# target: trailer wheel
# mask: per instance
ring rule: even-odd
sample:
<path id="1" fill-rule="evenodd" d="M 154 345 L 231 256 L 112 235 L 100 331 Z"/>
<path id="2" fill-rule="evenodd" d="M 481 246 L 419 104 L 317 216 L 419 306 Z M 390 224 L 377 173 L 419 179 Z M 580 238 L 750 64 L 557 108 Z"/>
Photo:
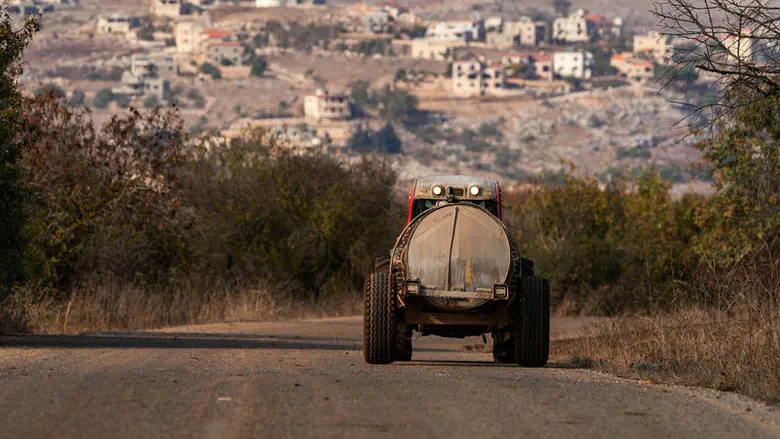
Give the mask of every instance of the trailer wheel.
<path id="1" fill-rule="evenodd" d="M 519 296 L 515 299 L 514 340 L 514 347 L 517 364 L 524 367 L 541 367 L 547 363 L 549 355 L 550 333 L 550 294 L 549 283 L 545 278 L 537 276 L 530 276 L 521 278 L 521 287 Z"/>
<path id="2" fill-rule="evenodd" d="M 365 361 L 370 364 L 387 364 L 392 363 L 394 359 L 397 324 L 395 314 L 395 297 L 390 288 L 388 271 L 378 271 L 369 275 L 366 279 L 364 287 L 365 299 L 363 348 Z"/>

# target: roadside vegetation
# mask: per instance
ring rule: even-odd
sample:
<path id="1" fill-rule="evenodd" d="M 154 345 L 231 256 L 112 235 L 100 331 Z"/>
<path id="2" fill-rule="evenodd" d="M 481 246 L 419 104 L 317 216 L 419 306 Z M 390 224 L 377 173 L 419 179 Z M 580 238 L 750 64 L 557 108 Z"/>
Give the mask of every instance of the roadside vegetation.
<path id="1" fill-rule="evenodd" d="M 0 331 L 74 332 L 89 329 L 143 328 L 218 320 L 263 319 L 307 313 L 352 314 L 359 310 L 362 277 L 373 268 L 373 257 L 386 253 L 404 222 L 402 199 L 396 191 L 396 175 L 386 163 L 367 159 L 349 166 L 327 156 L 300 152 L 264 131 L 248 131 L 230 142 L 186 134 L 177 113 L 151 109 L 142 113 L 131 109 L 102 126 L 94 126 L 88 110 L 70 104 L 62 94 L 47 92 L 23 99 L 17 90 L 21 55 L 37 26 L 32 20 L 22 31 L 12 31 L 8 20 L 0 16 L 0 219 Z M 731 87 L 720 103 L 730 111 L 718 114 L 711 134 L 698 136 L 705 169 L 716 188 L 715 195 L 673 197 L 664 170 L 650 168 L 607 179 L 573 177 L 564 173 L 543 176 L 529 189 L 506 193 L 504 217 L 524 256 L 534 259 L 538 270 L 551 280 L 554 307 L 558 314 L 616 316 L 617 323 L 594 329 L 590 337 L 556 343 L 553 353 L 558 360 L 632 377 L 737 391 L 769 401 L 780 401 L 780 96 L 774 80 Z M 378 132 L 365 127 L 349 142 L 355 150 L 400 152 L 402 146 L 391 124 L 405 123 L 417 110 L 416 97 L 398 89 L 370 90 L 366 82 L 353 83 L 352 96 L 359 111 L 375 113 L 386 123 Z M 427 140 L 459 141 L 478 152 L 491 147 L 484 139 L 499 140 L 493 127 L 486 125 L 476 131 L 424 131 Z M 289 43 L 320 41 L 327 31 L 309 28 Z M 195 90 L 186 99 L 203 101 Z M 644 153 L 626 148 L 626 157 Z M 115 97 L 97 95 L 108 105 Z"/>

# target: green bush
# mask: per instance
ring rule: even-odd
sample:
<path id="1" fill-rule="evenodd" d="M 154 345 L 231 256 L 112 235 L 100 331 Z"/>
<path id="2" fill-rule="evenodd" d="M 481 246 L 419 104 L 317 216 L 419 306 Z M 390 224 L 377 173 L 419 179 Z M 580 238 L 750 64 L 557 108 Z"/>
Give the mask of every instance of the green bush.
<path id="1" fill-rule="evenodd" d="M 21 71 L 22 53 L 39 27 L 37 21 L 29 18 L 20 30 L 13 26 L 9 16 L 4 11 L 0 10 L 0 92 L 0 306 L 5 297 L 17 283 L 24 279 L 24 258 L 26 243 L 22 233 L 26 217 L 23 209 L 25 192 L 21 181 L 22 177 L 19 162 L 21 155 L 21 148 L 13 142 L 20 118 L 21 98 L 17 86 L 17 81 Z"/>
<path id="2" fill-rule="evenodd" d="M 694 213 L 701 200 L 695 197 L 687 197 L 680 201 L 672 201 L 668 185 L 654 171 L 648 171 L 630 186 L 627 180 L 616 179 L 605 188 L 594 178 L 574 178 L 564 174 L 561 184 L 542 187 L 536 191 L 514 195 L 507 199 L 506 219 L 510 229 L 515 231 L 522 254 L 535 260 L 541 273 L 550 278 L 555 303 L 590 312 L 613 314 L 626 311 L 661 309 L 677 304 L 687 298 L 676 296 L 675 281 L 686 279 L 690 272 L 690 243 L 695 232 Z"/>
<path id="3" fill-rule="evenodd" d="M 211 76 L 213 80 L 218 80 L 222 78 L 222 75 L 220 69 L 212 64 L 207 62 L 201 65 L 200 70 L 201 73 Z"/>
<path id="4" fill-rule="evenodd" d="M 115 96 L 112 90 L 108 88 L 104 88 L 97 92 L 94 98 L 92 103 L 95 108 L 104 109 L 108 107 L 115 99 Z"/>

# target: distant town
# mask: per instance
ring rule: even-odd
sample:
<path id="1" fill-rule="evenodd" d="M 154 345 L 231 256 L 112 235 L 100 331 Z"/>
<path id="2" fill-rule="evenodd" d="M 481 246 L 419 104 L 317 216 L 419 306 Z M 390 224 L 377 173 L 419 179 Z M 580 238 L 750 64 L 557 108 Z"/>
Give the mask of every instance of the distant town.
<path id="1" fill-rule="evenodd" d="M 682 88 L 667 84 L 664 97 L 658 92 L 676 48 L 687 43 L 653 33 L 638 33 L 627 27 L 621 17 L 595 14 L 558 0 L 554 12 L 507 16 L 464 10 L 460 19 L 425 19 L 400 3 L 329 5 L 321 0 L 258 0 L 251 2 L 156 0 L 129 8 L 87 7 L 75 0 L 29 2 L 16 0 L 7 8 L 13 15 L 44 14 L 44 34 L 31 50 L 30 66 L 24 78 L 29 94 L 54 87 L 73 105 L 95 108 L 95 117 L 107 117 L 128 108 L 178 107 L 193 136 L 209 133 L 229 140 L 254 127 L 264 127 L 299 147 L 321 149 L 347 158 L 370 152 L 397 155 L 411 172 L 471 169 L 490 174 L 517 178 L 547 172 L 553 175 L 569 162 L 608 179 L 615 173 L 649 163 L 659 166 L 668 178 L 678 184 L 695 183 L 699 178 L 686 164 L 697 153 L 681 139 L 687 128 L 668 128 L 687 116 L 684 109 L 669 103 Z M 690 72 L 690 82 L 708 81 Z"/>

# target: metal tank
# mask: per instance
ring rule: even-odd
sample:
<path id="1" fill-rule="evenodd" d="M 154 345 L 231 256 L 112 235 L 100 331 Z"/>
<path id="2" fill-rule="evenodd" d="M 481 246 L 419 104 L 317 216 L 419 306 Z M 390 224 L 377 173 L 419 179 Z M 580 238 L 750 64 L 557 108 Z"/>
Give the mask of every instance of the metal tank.
<path id="1" fill-rule="evenodd" d="M 512 263 L 511 240 L 500 220 L 482 208 L 469 203 L 451 203 L 431 210 L 410 225 L 408 239 L 401 251 L 406 281 L 417 281 L 425 301 L 436 308 L 449 311 L 461 311 L 476 308 L 494 298 L 496 285 L 508 285 Z M 461 293 L 462 298 L 455 297 Z"/>

